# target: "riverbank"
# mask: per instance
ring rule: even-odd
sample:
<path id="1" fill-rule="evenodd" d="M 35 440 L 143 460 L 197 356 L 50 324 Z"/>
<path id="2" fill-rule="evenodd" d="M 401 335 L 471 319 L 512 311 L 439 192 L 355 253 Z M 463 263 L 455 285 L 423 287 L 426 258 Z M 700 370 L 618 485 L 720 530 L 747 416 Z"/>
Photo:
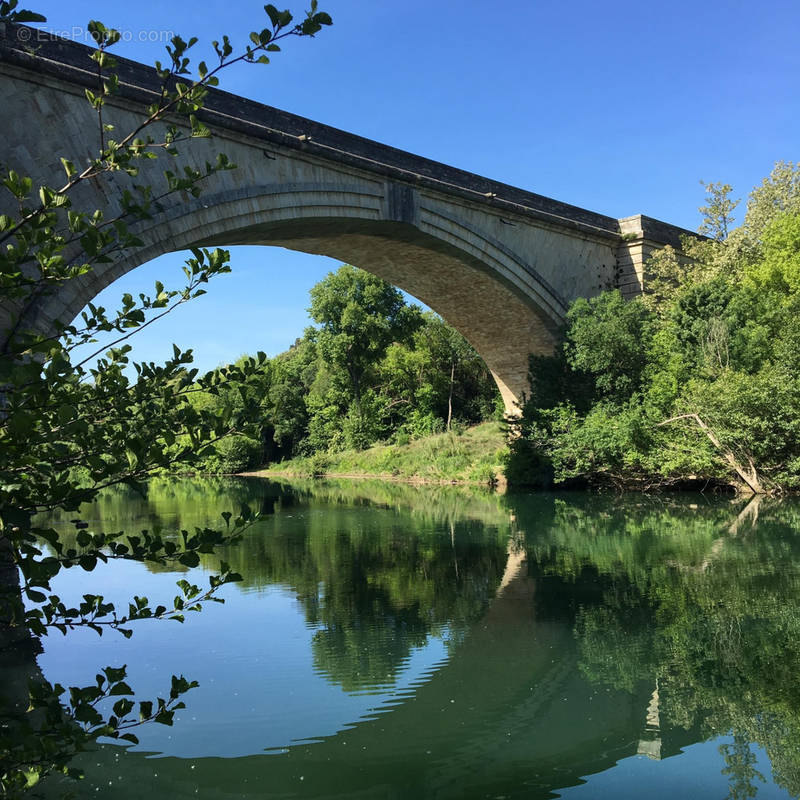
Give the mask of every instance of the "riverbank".
<path id="1" fill-rule="evenodd" d="M 453 483 L 495 485 L 504 484 L 504 459 L 507 452 L 504 430 L 499 422 L 487 422 L 473 427 L 440 434 L 411 441 L 406 444 L 377 445 L 361 451 L 349 450 L 336 453 L 318 453 L 308 457 L 300 457 L 274 464 L 266 468 L 245 473 L 262 477 L 338 477 L 359 478 L 368 477 L 420 483 Z"/>

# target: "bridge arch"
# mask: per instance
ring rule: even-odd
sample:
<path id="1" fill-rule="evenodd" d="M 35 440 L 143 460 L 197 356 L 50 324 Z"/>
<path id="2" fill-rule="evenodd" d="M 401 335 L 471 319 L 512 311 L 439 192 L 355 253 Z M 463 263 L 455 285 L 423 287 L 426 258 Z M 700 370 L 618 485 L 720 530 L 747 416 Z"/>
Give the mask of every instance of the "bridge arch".
<path id="1" fill-rule="evenodd" d="M 641 215 L 618 220 L 460 170 L 234 95 L 212 89 L 198 115 L 214 137 L 183 142 L 175 172 L 189 166 L 202 171 L 223 151 L 239 168 L 212 174 L 201 197 L 174 199 L 136 231 L 144 246 L 64 286 L 53 296 L 33 298 L 24 309 L 0 301 L 0 339 L 22 315 L 24 326 L 52 333 L 54 321 L 69 322 L 96 294 L 124 274 L 159 255 L 197 245 L 275 245 L 334 258 L 368 270 L 421 299 L 464 335 L 488 363 L 510 412 L 527 389 L 528 354 L 550 352 L 569 302 L 616 285 L 629 297 L 641 291 L 644 259 L 655 246 L 680 245 L 682 230 Z M 96 153 L 97 115 L 86 102 L 85 89 L 96 90 L 97 74 L 91 48 L 37 32 L 35 52 L 26 47 L 13 26 L 0 27 L 0 83 L 9 130 L 0 140 L 0 161 L 45 186 L 62 185 L 61 155 L 80 165 Z M 119 89 L 104 108 L 104 118 L 122 132 L 137 129 L 143 108 L 160 96 L 160 79 L 152 68 L 118 57 Z M 102 185 L 92 180 L 75 188 L 74 208 L 103 211 L 107 220 L 121 212 L 122 189 L 132 182 L 156 186 L 163 183 L 162 166 L 150 161 L 134 181 L 119 172 Z M 0 197 L 0 212 L 16 213 L 8 198 Z"/>
<path id="2" fill-rule="evenodd" d="M 566 306 L 557 293 L 518 256 L 488 234 L 422 207 L 413 209 L 414 220 L 387 219 L 386 196 L 406 188 L 313 183 L 259 185 L 208 193 L 189 202 L 173 205 L 134 229 L 144 246 L 74 282 L 61 293 L 47 299 L 37 311 L 41 325 L 53 320 L 71 321 L 90 300 L 119 277 L 162 254 L 198 246 L 270 245 L 335 258 L 373 273 L 426 303 L 464 336 L 485 360 L 495 379 L 508 411 L 512 411 L 527 386 L 528 353 L 551 351 Z"/>

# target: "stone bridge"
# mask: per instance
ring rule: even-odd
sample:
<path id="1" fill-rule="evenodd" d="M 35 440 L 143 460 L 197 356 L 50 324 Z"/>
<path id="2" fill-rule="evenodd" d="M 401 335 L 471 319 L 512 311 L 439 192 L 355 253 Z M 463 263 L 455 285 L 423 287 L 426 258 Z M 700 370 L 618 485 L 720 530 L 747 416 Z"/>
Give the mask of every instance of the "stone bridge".
<path id="1" fill-rule="evenodd" d="M 128 271 L 164 253 L 194 246 L 271 245 L 328 256 L 370 271 L 422 300 L 468 339 L 491 369 L 509 411 L 527 387 L 528 354 L 550 352 L 570 301 L 614 286 L 630 297 L 641 290 L 644 260 L 654 247 L 678 243 L 683 230 L 641 215 L 615 219 L 503 184 L 230 94 L 212 90 L 200 116 L 214 137 L 184 142 L 177 163 L 200 167 L 223 151 L 239 168 L 212 176 L 200 198 L 174 197 L 150 220 L 134 229 L 144 244 L 54 294 L 22 307 L 0 306 L 0 330 L 21 314 L 28 326 L 47 332 L 55 320 L 68 323 L 100 291 Z M 97 120 L 83 93 L 97 87 L 96 64 L 90 60 L 91 48 L 28 28 L 0 25 L 0 93 L 3 99 L 0 163 L 45 185 L 63 184 L 62 155 L 79 166 L 98 151 Z M 153 68 L 118 57 L 119 91 L 104 113 L 120 138 L 142 118 L 143 107 L 154 100 L 160 84 Z M 109 217 L 119 212 L 121 191 L 130 179 L 123 175 L 111 181 L 85 183 L 73 196 L 73 208 L 100 209 Z M 164 158 L 147 162 L 136 182 L 163 184 Z M 6 197 L 0 199 L 0 211 L 8 209 Z"/>

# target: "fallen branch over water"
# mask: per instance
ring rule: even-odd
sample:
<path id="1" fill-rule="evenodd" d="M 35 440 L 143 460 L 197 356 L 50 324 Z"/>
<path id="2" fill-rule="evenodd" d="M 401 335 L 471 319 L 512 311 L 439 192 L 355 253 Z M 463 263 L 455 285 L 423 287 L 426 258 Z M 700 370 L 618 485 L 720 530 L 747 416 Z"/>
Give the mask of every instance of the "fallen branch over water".
<path id="1" fill-rule="evenodd" d="M 667 419 L 656 425 L 660 427 L 680 420 L 689 419 L 695 422 L 709 439 L 728 465 L 733 469 L 752 494 L 765 494 L 766 490 L 759 478 L 757 470 L 751 458 L 747 456 L 750 469 L 744 468 L 731 450 L 723 445 L 712 429 L 705 423 L 697 413 L 688 413 Z"/>

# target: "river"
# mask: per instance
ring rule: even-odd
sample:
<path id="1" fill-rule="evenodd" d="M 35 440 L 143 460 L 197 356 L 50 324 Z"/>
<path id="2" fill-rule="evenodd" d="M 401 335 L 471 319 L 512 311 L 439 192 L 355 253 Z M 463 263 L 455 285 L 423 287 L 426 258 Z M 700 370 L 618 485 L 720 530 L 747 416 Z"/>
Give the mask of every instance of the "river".
<path id="1" fill-rule="evenodd" d="M 125 603 L 134 593 L 169 602 L 181 577 L 201 584 L 225 559 L 244 579 L 221 589 L 224 605 L 212 603 L 183 622 L 138 622 L 132 638 L 82 631 L 48 636 L 37 663 L 50 682 L 86 686 L 100 667 L 125 665 L 138 698 L 165 696 L 172 673 L 198 681 L 172 727 L 150 724 L 138 729 L 139 746 L 104 745 L 78 759 L 87 777 L 75 786 L 78 797 L 143 798 L 563 798 L 787 798 L 800 794 L 800 503 L 687 495 L 495 494 L 455 487 L 420 487 L 374 482 L 277 483 L 259 479 L 153 480 L 143 495 L 124 488 L 109 490 L 81 515 L 93 528 L 166 531 L 218 524 L 221 513 L 247 504 L 262 515 L 239 546 L 204 557 L 197 569 L 173 571 L 125 561 L 99 566 L 91 575 L 73 568 L 58 575 L 53 588 L 66 601 L 91 591 Z M 65 787 L 64 778 L 45 781 L 45 796 L 56 797 Z M 68 533 L 70 514 L 52 521 Z"/>

